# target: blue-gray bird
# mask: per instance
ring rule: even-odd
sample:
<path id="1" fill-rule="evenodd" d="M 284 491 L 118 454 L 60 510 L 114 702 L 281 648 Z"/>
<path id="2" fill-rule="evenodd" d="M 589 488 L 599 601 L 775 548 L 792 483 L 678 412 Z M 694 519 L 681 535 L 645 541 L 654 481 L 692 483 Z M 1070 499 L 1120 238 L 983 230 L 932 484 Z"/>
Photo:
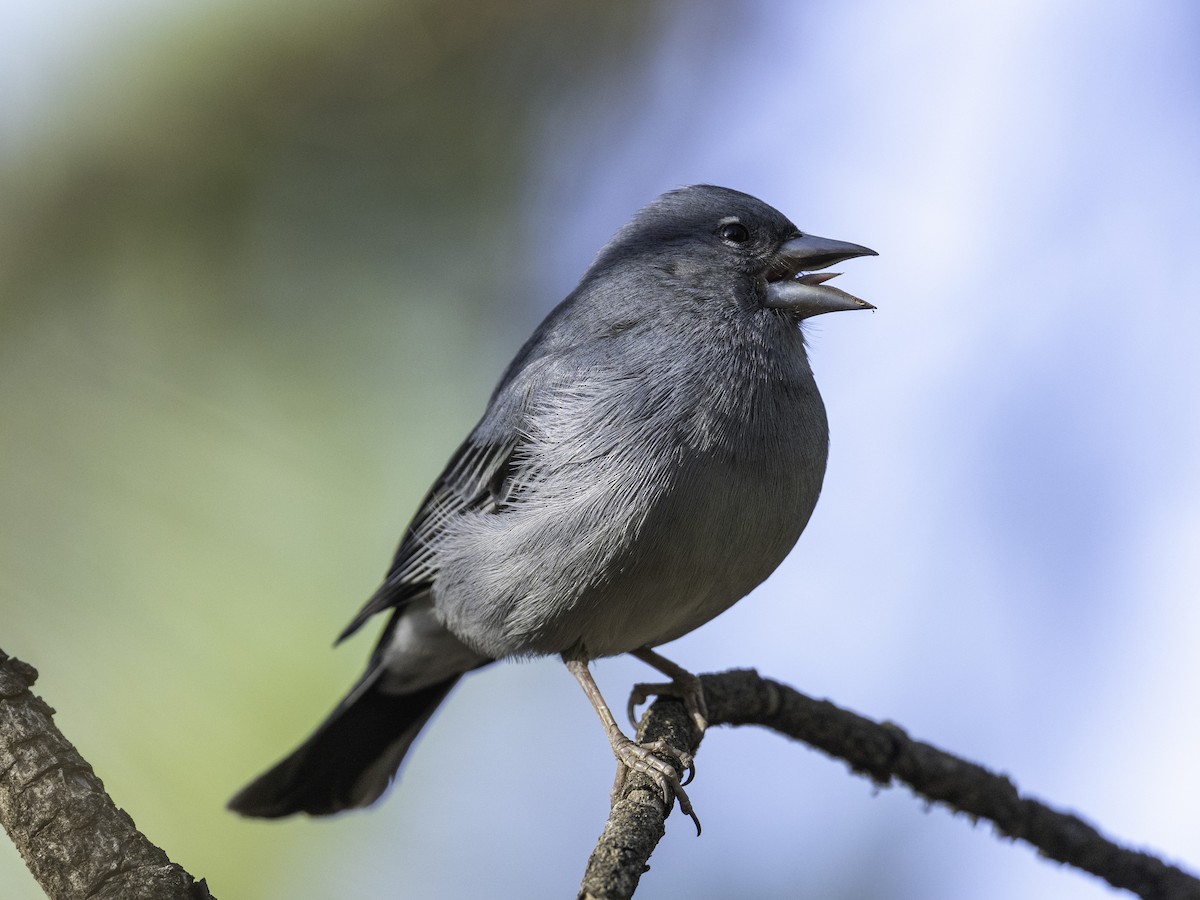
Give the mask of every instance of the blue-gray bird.
<path id="1" fill-rule="evenodd" d="M 248 816 L 324 815 L 371 804 L 386 790 L 416 736 L 462 675 L 501 658 L 557 654 L 579 682 L 602 720 L 622 772 L 642 770 L 694 817 L 675 766 L 623 734 L 587 668 L 591 659 L 630 652 L 669 676 L 672 683 L 647 687 L 681 696 L 698 728 L 707 724 L 698 680 L 651 649 L 691 632 L 730 607 L 768 577 L 796 543 L 816 504 L 827 462 L 827 417 L 807 357 L 801 322 L 814 314 L 874 307 L 825 283 L 836 274 L 815 272 L 845 259 L 876 254 L 863 246 L 803 234 L 781 213 L 757 199 L 730 189 L 700 184 L 667 193 L 644 208 L 603 248 L 574 291 L 544 320 L 505 371 L 481 420 L 454 455 L 418 509 L 382 585 L 340 637 L 347 637 L 378 612 L 390 614 L 363 676 L 310 738 L 230 800 L 230 808 Z M 639 685 L 632 700 L 643 701 L 649 690 Z"/>

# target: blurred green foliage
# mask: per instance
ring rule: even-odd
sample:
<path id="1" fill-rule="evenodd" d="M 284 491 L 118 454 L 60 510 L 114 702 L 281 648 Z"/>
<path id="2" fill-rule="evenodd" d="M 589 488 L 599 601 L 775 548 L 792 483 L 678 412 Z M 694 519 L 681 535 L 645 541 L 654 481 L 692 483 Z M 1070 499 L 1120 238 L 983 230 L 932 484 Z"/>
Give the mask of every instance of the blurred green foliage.
<path id="1" fill-rule="evenodd" d="M 139 31 L 121 47 L 104 48 L 87 83 L 46 111 L 44 127 L 0 166 L 0 510 L 0 646 L 42 670 L 37 689 L 59 712 L 58 722 L 150 838 L 224 897 L 271 897 L 272 870 L 306 824 L 248 832 L 220 808 L 230 792 L 307 729 L 356 673 L 363 653 L 324 651 L 373 586 L 420 495 L 479 411 L 500 369 L 550 298 L 531 298 L 525 269 L 534 255 L 521 197 L 538 176 L 527 164 L 540 141 L 538 113 L 642 49 L 651 32 L 644 7 L 630 2 L 377 2 L 309 3 L 210 4 Z M 37 896 L 12 848 L 0 854 L 2 896 Z"/>

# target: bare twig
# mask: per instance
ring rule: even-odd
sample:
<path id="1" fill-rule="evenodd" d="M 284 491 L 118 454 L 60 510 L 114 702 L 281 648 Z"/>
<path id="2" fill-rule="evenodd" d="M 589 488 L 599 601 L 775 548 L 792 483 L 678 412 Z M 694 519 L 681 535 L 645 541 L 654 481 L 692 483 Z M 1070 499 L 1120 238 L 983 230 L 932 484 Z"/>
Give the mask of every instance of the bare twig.
<path id="1" fill-rule="evenodd" d="M 925 798 L 977 818 L 990 820 L 1000 834 L 1028 842 L 1045 856 L 1090 873 L 1148 900 L 1200 900 L 1200 880 L 1146 853 L 1120 847 L 1079 818 L 1020 795 L 1009 779 L 911 738 L 897 725 L 875 722 L 766 679 L 751 670 L 736 670 L 725 673 L 701 676 L 711 724 L 760 725 L 806 743 L 849 764 L 852 770 L 885 787 L 898 780 Z M 580 894 L 581 900 L 622 900 L 631 896 L 661 835 L 668 810 L 647 779 L 631 776 L 589 861 Z M 665 739 L 672 746 L 694 753 L 699 743 L 682 703 L 665 697 L 650 706 L 639 730 L 639 740 Z"/>
<path id="2" fill-rule="evenodd" d="M 927 799 L 993 823 L 1000 834 L 1028 842 L 1043 855 L 1091 873 L 1148 900 L 1200 900 L 1200 880 L 1150 855 L 1118 846 L 1077 817 L 1021 796 L 1010 780 L 909 737 L 898 725 L 877 723 L 744 670 L 701 676 L 711 724 L 756 724 L 795 738 L 845 762 L 883 787 L 899 780 Z M 29 690 L 37 676 L 33 668 L 0 652 L 0 820 L 49 898 L 110 898 L 212 900 L 203 880 L 198 882 L 138 832 L 129 816 L 114 806 L 94 772 L 52 724 L 53 711 Z M 579 897 L 589 900 L 612 900 L 631 897 L 663 832 L 668 808 L 650 779 L 634 773 L 626 781 L 588 866 Z M 700 741 L 682 703 L 666 698 L 654 702 L 643 719 L 638 740 L 657 740 L 694 754 Z"/>
<path id="3" fill-rule="evenodd" d="M 137 830 L 131 818 L 111 802 L 98 776 L 53 724 L 53 709 L 29 691 L 38 676 L 35 668 L 0 652 L 0 820 L 44 892 L 53 900 L 212 900 L 203 879 L 198 882 Z"/>

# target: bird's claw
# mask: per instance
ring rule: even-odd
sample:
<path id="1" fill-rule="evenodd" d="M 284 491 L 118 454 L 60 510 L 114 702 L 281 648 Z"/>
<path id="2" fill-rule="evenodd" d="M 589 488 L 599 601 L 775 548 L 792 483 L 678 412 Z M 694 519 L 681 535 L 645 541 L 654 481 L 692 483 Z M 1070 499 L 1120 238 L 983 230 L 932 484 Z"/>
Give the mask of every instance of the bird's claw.
<path id="1" fill-rule="evenodd" d="M 635 771 L 645 775 L 656 785 L 665 805 L 669 806 L 672 796 L 677 800 L 680 810 L 692 820 L 697 830 L 697 835 L 701 834 L 701 825 L 684 787 L 694 779 L 695 767 L 692 755 L 660 740 L 640 744 L 620 734 L 613 742 L 613 750 L 618 762 L 618 769 L 612 797 L 614 803 L 621 798 L 624 786 L 630 771 Z M 671 763 L 655 754 L 662 754 L 676 757 L 687 772 L 686 780 L 681 781 L 677 770 Z"/>
<path id="2" fill-rule="evenodd" d="M 682 701 L 699 734 L 703 735 L 708 726 L 706 702 L 700 680 L 697 676 L 686 672 L 686 677 L 680 676 L 669 682 L 659 683 L 638 683 L 633 686 L 627 705 L 627 715 L 632 725 L 637 728 L 636 707 L 648 701 L 653 696 L 667 696 L 674 697 Z"/>

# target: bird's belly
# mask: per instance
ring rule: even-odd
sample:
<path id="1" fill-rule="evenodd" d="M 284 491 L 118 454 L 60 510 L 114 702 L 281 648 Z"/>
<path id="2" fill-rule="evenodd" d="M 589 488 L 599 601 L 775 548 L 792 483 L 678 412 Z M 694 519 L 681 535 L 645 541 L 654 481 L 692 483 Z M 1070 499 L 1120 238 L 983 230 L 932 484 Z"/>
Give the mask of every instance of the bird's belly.
<path id="1" fill-rule="evenodd" d="M 702 625 L 734 604 L 769 576 L 793 547 L 815 507 L 824 474 L 828 433 L 820 400 L 808 379 L 782 403 L 741 411 L 736 428 L 723 421 L 708 432 L 722 437 L 709 443 L 681 441 L 673 453 L 660 453 L 649 467 L 645 450 L 663 437 L 647 433 L 618 444 L 612 453 L 558 460 L 544 469 L 535 491 L 494 513 L 481 512 L 462 519 L 439 553 L 442 564 L 433 592 L 439 617 L 452 633 L 478 653 L 496 657 L 580 652 L 593 658 L 666 643 Z"/>
<path id="2" fill-rule="evenodd" d="M 719 615 L 763 582 L 789 553 L 811 515 L 819 488 L 793 464 L 793 470 L 719 467 L 719 471 L 693 473 L 688 489 L 678 489 L 661 501 L 647 519 L 635 541 L 611 562 L 608 577 L 580 598 L 559 641 L 575 632 L 578 645 L 591 657 L 615 655 L 643 646 L 656 646 L 682 636 Z"/>

